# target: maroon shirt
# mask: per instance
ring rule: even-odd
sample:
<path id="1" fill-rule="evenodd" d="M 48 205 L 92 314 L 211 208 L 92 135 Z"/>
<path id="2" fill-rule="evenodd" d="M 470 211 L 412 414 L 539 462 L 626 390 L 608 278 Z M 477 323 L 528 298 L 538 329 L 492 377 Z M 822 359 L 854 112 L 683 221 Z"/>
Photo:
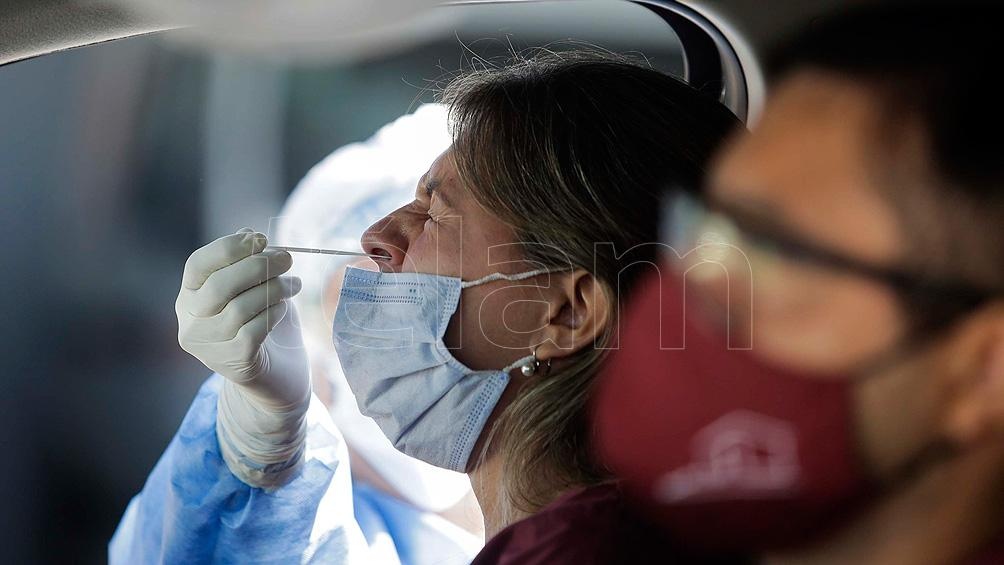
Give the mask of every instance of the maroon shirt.
<path id="1" fill-rule="evenodd" d="M 585 565 L 619 563 L 641 564 L 744 563 L 746 561 L 731 559 L 703 560 L 688 555 L 671 544 L 667 538 L 638 518 L 629 510 L 617 486 L 612 483 L 574 491 L 566 494 L 537 513 L 506 528 L 490 540 L 474 560 L 471 565 Z"/>
<path id="2" fill-rule="evenodd" d="M 630 511 L 616 484 L 607 484 L 570 492 L 535 514 L 508 527 L 491 539 L 473 561 L 471 565 L 582 565 L 621 564 L 642 565 L 650 563 L 667 564 L 737 564 L 754 563 L 751 559 L 725 556 L 710 558 L 688 554 Z M 1004 537 L 1000 537 L 970 558 L 962 561 L 963 565 L 1004 565 Z"/>

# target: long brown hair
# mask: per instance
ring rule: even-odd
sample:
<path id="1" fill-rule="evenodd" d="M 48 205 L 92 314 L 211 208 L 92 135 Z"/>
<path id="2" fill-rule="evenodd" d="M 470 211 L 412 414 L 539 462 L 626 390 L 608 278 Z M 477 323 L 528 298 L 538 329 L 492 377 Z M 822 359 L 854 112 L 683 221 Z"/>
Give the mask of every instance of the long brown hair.
<path id="1" fill-rule="evenodd" d="M 579 267 L 595 275 L 614 305 L 615 319 L 594 345 L 574 355 L 565 367 L 527 385 L 504 411 L 490 436 L 503 457 L 502 495 L 511 512 L 534 512 L 568 487 L 594 484 L 606 480 L 606 472 L 591 458 L 586 413 L 592 383 L 615 328 L 617 303 L 631 292 L 640 269 L 624 269 L 623 254 L 631 250 L 631 261 L 655 261 L 655 246 L 646 244 L 658 241 L 660 196 L 669 184 L 697 185 L 703 176 L 711 155 L 739 121 L 724 107 L 680 81 L 627 58 L 606 53 L 580 50 L 558 54 L 547 52 L 463 74 L 446 86 L 442 98 L 450 107 L 454 157 L 463 183 L 483 206 L 513 227 L 527 260 L 555 268 Z"/>

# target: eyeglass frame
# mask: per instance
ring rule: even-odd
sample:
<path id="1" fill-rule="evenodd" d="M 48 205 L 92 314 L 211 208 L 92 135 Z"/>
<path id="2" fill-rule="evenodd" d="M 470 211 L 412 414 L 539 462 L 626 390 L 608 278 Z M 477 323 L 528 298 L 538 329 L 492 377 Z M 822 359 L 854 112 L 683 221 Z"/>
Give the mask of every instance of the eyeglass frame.
<path id="1" fill-rule="evenodd" d="M 916 329 L 933 329 L 942 327 L 995 298 L 1004 295 L 1004 291 L 980 286 L 967 281 L 935 278 L 903 268 L 878 266 L 843 254 L 804 240 L 778 229 L 772 230 L 754 227 L 709 197 L 706 192 L 676 188 L 668 192 L 665 221 L 673 224 L 677 200 L 683 198 L 698 206 L 703 214 L 714 214 L 723 218 L 735 227 L 742 240 L 769 253 L 797 263 L 808 264 L 869 279 L 892 289 L 906 306 L 915 306 L 917 311 L 908 310 Z"/>

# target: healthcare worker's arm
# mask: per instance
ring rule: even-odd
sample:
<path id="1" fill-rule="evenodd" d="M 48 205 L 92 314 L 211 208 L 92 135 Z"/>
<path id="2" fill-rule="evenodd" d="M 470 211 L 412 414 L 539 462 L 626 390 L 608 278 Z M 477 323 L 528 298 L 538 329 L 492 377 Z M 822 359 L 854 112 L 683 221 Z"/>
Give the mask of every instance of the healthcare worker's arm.
<path id="1" fill-rule="evenodd" d="M 265 251 L 265 236 L 244 229 L 195 251 L 186 265 L 176 308 L 181 346 L 219 374 L 204 384 L 179 430 L 138 496 L 133 499 L 109 547 L 111 563 L 191 562 L 298 562 L 369 563 L 368 548 L 354 518 L 347 448 L 321 403 L 311 396 L 305 352 L 289 298 L 299 290 L 298 280 L 279 276 L 291 267 L 288 253 Z"/>
<path id="2" fill-rule="evenodd" d="M 292 259 L 287 251 L 265 249 L 267 242 L 265 236 L 246 228 L 221 238 L 195 251 L 186 263 L 176 309 L 179 325 L 179 342 L 182 348 L 224 377 L 218 403 L 217 434 L 224 460 L 235 475 L 249 485 L 266 488 L 278 487 L 294 473 L 303 456 L 306 411 L 311 397 L 309 366 L 295 310 L 289 299 L 301 289 L 299 278 L 279 276 L 291 269 Z"/>
<path id="3" fill-rule="evenodd" d="M 216 562 L 233 563 L 383 563 L 374 559 L 354 517 L 347 448 L 320 401 L 312 402 L 305 418 L 306 438 L 303 459 L 284 485 L 269 492 L 245 484 L 230 472 L 220 452 L 216 429 L 218 397 L 225 380 L 216 374 L 203 385 L 177 433 L 149 477 L 141 493 L 132 500 L 109 546 L 109 563 L 120 564 Z"/>

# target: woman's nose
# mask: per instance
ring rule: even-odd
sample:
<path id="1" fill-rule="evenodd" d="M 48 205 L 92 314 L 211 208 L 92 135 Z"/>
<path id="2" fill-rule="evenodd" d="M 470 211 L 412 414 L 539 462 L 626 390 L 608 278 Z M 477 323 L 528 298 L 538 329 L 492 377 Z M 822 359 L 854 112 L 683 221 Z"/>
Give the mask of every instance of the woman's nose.
<path id="1" fill-rule="evenodd" d="M 361 237 L 361 247 L 366 253 L 385 256 L 386 260 L 376 260 L 382 271 L 400 272 L 405 260 L 408 246 L 408 240 L 394 214 L 390 214 L 370 226 Z"/>

